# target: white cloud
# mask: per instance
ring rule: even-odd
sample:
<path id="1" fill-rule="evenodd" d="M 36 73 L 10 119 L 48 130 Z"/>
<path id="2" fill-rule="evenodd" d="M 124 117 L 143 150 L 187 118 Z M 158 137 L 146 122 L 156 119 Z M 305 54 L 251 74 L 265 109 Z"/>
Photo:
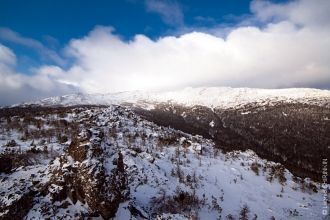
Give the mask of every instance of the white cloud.
<path id="1" fill-rule="evenodd" d="M 319 1 L 313 8 L 314 12 L 307 12 L 309 20 L 299 20 L 295 10 L 303 12 L 308 10 L 311 6 L 309 2 L 302 0 L 278 6 L 271 3 L 265 3 L 253 2 L 251 7 L 258 18 L 265 20 L 272 18 L 263 28 L 253 27 L 239 27 L 234 29 L 224 38 L 205 33 L 195 32 L 184 34 L 178 37 L 167 36 L 154 41 L 143 35 L 138 35 L 132 40 L 127 42 L 115 35 L 113 29 L 108 27 L 97 27 L 84 38 L 72 40 L 67 49 L 69 54 L 75 58 L 76 62 L 69 70 L 60 74 L 65 82 L 80 86 L 85 92 L 113 92 L 126 90 L 147 89 L 166 89 L 175 87 L 215 85 L 220 86 L 240 86 L 274 88 L 281 87 L 303 86 L 308 87 L 330 85 L 330 52 L 329 29 L 321 29 L 315 25 L 315 17 L 313 13 L 324 16 L 329 15 L 322 13 L 324 5 L 329 5 L 326 1 Z"/>
<path id="2" fill-rule="evenodd" d="M 184 24 L 184 15 L 180 6 L 176 1 L 162 0 L 145 0 L 145 3 L 147 11 L 152 12 L 159 14 L 164 22 L 169 25 L 177 27 L 178 26 L 183 26 Z"/>
<path id="3" fill-rule="evenodd" d="M 11 64 L 12 65 L 16 63 L 16 57 L 14 53 L 8 48 L 0 44 L 0 64 L 3 63 L 7 64 Z"/>
<path id="4" fill-rule="evenodd" d="M 323 28 L 327 27 L 328 29 L 330 25 L 330 1 L 326 0 L 299 0 L 291 1 L 287 3 L 278 4 L 274 4 L 267 1 L 258 1 L 256 0 L 252 2 L 251 7 L 252 12 L 254 12 L 257 18 L 263 21 L 281 20 L 285 20 L 290 21 L 298 25 L 307 25 L 311 28 L 319 27 Z"/>
<path id="5" fill-rule="evenodd" d="M 35 100 L 46 97 L 55 95 L 59 95 L 69 93 L 76 91 L 74 87 L 57 81 L 58 76 L 55 70 L 59 70 L 59 67 L 53 67 L 51 72 L 53 74 L 47 73 L 50 71 L 44 71 L 51 69 L 51 67 L 44 67 L 37 70 L 34 75 L 30 76 L 15 72 L 16 57 L 14 53 L 7 47 L 1 44 L 0 45 L 0 105 L 7 105 L 31 100 Z"/>
<path id="6" fill-rule="evenodd" d="M 330 87 L 330 30 L 324 20 L 328 15 L 324 13 L 322 7 L 327 7 L 328 1 L 320 1 L 312 7 L 308 1 L 302 0 L 284 4 L 279 6 L 271 3 L 265 3 L 253 2 L 251 6 L 256 18 L 265 23 L 262 28 L 253 26 L 233 28 L 226 37 L 219 37 L 208 33 L 192 32 L 177 37 L 169 36 L 163 37 L 157 40 L 152 40 L 143 35 L 136 35 L 134 39 L 128 42 L 121 39 L 111 27 L 97 27 L 86 36 L 80 39 L 72 39 L 66 49 L 67 55 L 74 59 L 74 63 L 69 69 L 64 70 L 56 66 L 44 66 L 38 69 L 33 77 L 24 76 L 20 74 L 9 72 L 10 77 L 2 75 L 2 84 L 15 88 L 15 82 L 19 82 L 18 87 L 22 88 L 27 86 L 41 92 L 55 93 L 56 87 L 60 85 L 58 92 L 64 93 L 70 91 L 74 88 L 78 88 L 82 91 L 92 93 L 98 92 L 102 93 L 132 90 L 157 89 L 168 89 L 189 86 L 213 86 L 256 87 L 269 88 L 302 86 L 307 87 Z M 13 63 L 15 59 L 5 48 L 1 56 Z M 314 11 L 308 11 L 311 6 Z M 306 12 L 306 16 L 299 15 Z M 8 70 L 10 65 L 5 65 Z"/>
<path id="7" fill-rule="evenodd" d="M 65 60 L 54 51 L 48 48 L 38 41 L 33 39 L 24 37 L 8 28 L 4 28 L 0 27 L 0 39 L 6 41 L 11 42 L 31 48 L 37 51 L 43 58 L 51 60 L 57 64 L 62 66 L 66 63 Z"/>

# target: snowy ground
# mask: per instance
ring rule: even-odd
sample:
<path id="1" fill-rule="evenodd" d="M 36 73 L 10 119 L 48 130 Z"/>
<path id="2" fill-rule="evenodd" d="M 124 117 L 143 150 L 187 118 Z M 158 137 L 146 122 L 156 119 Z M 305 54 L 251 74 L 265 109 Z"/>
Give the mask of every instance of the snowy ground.
<path id="1" fill-rule="evenodd" d="M 248 207 L 247 218 L 269 219 L 273 216 L 277 219 L 327 219 L 322 214 L 322 207 L 323 195 L 320 190 L 320 184 L 304 179 L 296 178 L 279 164 L 260 159 L 254 152 L 249 150 L 244 152 L 237 151 L 225 154 L 215 148 L 213 142 L 198 136 L 194 136 L 169 128 L 161 127 L 142 119 L 129 110 L 114 106 L 107 108 L 86 108 L 66 119 L 79 124 L 79 137 L 85 137 L 77 149 L 95 144 L 101 148 L 103 153 L 98 156 L 93 156 L 90 150 L 83 161 L 75 160 L 66 150 L 70 141 L 59 143 L 53 138 L 49 144 L 55 144 L 54 149 L 59 154 L 32 165 L 19 167 L 10 172 L 0 174 L 0 217 L 5 216 L 9 209 L 13 210 L 14 203 L 19 204 L 21 196 L 34 192 L 31 202 L 32 207 L 24 215 L 26 219 L 41 219 L 47 217 L 61 219 L 77 218 L 92 212 L 92 205 L 80 200 L 74 201 L 68 197 L 56 202 L 51 196 L 61 191 L 61 186 L 53 182 L 56 169 L 69 170 L 73 167 L 91 167 L 96 164 L 104 168 L 109 176 L 118 167 L 113 162 L 118 152 L 123 155 L 129 191 L 129 196 L 119 206 L 114 218 L 119 219 L 228 219 L 239 219 L 244 206 Z M 14 129 L 2 134 L 1 153 L 5 152 L 7 141 L 13 139 L 17 140 L 17 144 L 28 150 L 30 141 L 19 141 L 20 133 Z M 46 216 L 45 205 L 49 208 Z M 97 175 L 87 173 L 88 177 Z M 94 172 L 92 168 L 88 172 Z"/>

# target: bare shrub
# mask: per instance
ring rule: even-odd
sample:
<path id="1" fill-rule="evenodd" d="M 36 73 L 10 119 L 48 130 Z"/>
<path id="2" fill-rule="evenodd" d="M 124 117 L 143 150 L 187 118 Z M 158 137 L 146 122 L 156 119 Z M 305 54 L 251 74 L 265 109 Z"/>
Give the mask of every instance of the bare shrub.
<path id="1" fill-rule="evenodd" d="M 173 213 L 173 214 L 185 212 L 189 212 L 189 211 L 198 209 L 200 206 L 200 201 L 196 194 L 193 191 L 192 193 L 184 191 L 178 188 L 173 196 L 167 196 L 165 190 L 161 189 L 158 197 L 153 197 L 151 203 L 152 203 L 154 207 L 154 211 L 158 213 Z"/>
<path id="2" fill-rule="evenodd" d="M 242 220 L 248 220 L 248 216 L 250 211 L 247 205 L 245 204 L 242 208 L 240 212 L 239 219 Z"/>
<path id="3" fill-rule="evenodd" d="M 253 162 L 251 165 L 251 170 L 254 171 L 257 176 L 259 176 L 259 166 L 260 166 L 257 162 Z"/>

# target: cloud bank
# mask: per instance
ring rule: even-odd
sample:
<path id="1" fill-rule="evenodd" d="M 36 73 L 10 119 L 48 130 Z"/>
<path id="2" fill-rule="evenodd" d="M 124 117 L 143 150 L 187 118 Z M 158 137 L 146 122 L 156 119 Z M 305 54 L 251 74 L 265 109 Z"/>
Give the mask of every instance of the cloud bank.
<path id="1" fill-rule="evenodd" d="M 0 55 L 0 88 L 0 97 L 2 101 L 9 91 L 15 91 L 19 95 L 31 88 L 43 94 L 64 93 L 77 90 L 90 93 L 101 93 L 133 90 L 156 89 L 168 89 L 189 86 L 223 86 L 273 88 L 286 87 L 330 87 L 330 25 L 329 21 L 330 1 L 326 0 L 300 0 L 282 4 L 278 4 L 262 1 L 253 1 L 250 8 L 253 13 L 251 20 L 258 23 L 258 26 L 233 27 L 229 33 L 224 37 L 204 32 L 192 32 L 176 36 L 167 36 L 154 40 L 142 35 L 136 35 L 132 41 L 126 41 L 120 38 L 111 27 L 96 27 L 86 36 L 80 39 L 72 39 L 65 49 L 67 56 L 74 60 L 72 66 L 65 70 L 58 66 L 43 66 L 35 70 L 35 76 L 25 76 L 14 71 L 15 56 L 10 49 L 2 45 Z"/>

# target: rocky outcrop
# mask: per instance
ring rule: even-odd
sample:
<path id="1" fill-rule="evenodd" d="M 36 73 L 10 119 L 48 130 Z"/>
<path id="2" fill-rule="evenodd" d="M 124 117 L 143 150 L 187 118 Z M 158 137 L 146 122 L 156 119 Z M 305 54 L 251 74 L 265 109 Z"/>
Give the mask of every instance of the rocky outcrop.
<path id="1" fill-rule="evenodd" d="M 52 170 L 52 176 L 47 190 L 50 194 L 53 201 L 63 201 L 69 198 L 74 205 L 77 201 L 88 204 L 91 212 L 86 214 L 88 216 L 101 216 L 105 219 L 113 217 L 117 210 L 120 203 L 126 200 L 129 193 L 127 186 L 127 178 L 125 171 L 122 154 L 118 151 L 118 156 L 114 159 L 117 165 L 110 170 L 105 167 L 106 158 L 104 158 L 107 154 L 101 146 L 101 139 L 102 135 L 100 131 L 92 131 L 87 129 L 82 131 L 76 139 L 70 145 L 62 156 L 58 159 L 59 165 Z"/>

